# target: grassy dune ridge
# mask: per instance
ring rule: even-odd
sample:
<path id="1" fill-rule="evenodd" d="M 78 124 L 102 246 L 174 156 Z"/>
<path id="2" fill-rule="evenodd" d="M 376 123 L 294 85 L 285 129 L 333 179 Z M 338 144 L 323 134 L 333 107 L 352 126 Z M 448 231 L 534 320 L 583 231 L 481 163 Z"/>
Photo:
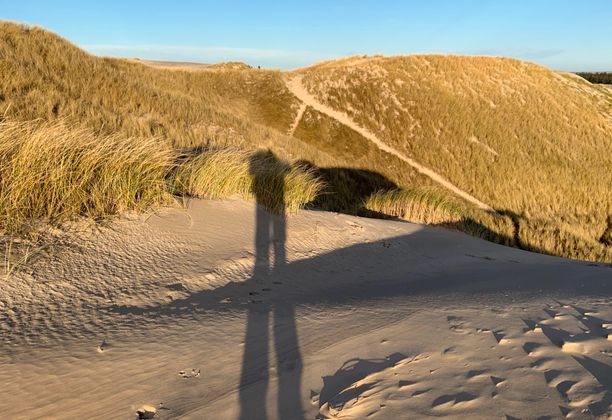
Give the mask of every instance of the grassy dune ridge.
<path id="1" fill-rule="evenodd" d="M 285 88 L 280 72 L 240 70 L 212 67 L 211 71 L 170 71 L 144 65 L 136 61 L 91 56 L 65 40 L 45 30 L 0 21 L 0 114 L 8 119 L 24 121 L 38 119 L 52 120 L 60 118 L 86 126 L 101 134 L 122 133 L 127 136 L 154 136 L 167 140 L 176 148 L 189 148 L 208 144 L 236 146 L 246 148 L 274 146 L 276 152 L 284 156 L 299 153 L 309 159 L 327 159 L 310 145 L 284 135 L 293 119 L 292 110 L 298 106 L 297 101 Z"/>
<path id="2" fill-rule="evenodd" d="M 357 57 L 320 64 L 301 70 L 307 89 L 325 104 L 341 111 L 391 145 L 448 178 L 452 182 L 503 213 L 519 215 L 532 242 L 547 244 L 564 237 L 574 244 L 590 242 L 589 249 L 597 248 L 590 258 L 598 258 L 604 251 L 599 240 L 607 225 L 612 206 L 612 97 L 606 89 L 589 83 L 573 75 L 556 73 L 542 67 L 512 59 L 482 57 L 434 56 Z M 556 247 L 546 246 L 550 253 L 570 255 Z M 535 236 L 563 231 L 544 241 Z M 536 224 L 548 227 L 544 229 L 527 228 Z"/>
<path id="3" fill-rule="evenodd" d="M 93 57 L 48 31 L 0 21 L 0 189 L 0 231 L 17 233 L 44 222 L 58 223 L 82 216 L 97 218 L 172 202 L 177 196 L 257 198 L 271 210 L 294 210 L 307 204 L 352 214 L 389 216 L 450 227 L 500 243 L 575 258 L 612 262 L 611 248 L 599 240 L 606 228 L 606 217 L 612 210 L 610 195 L 610 145 L 612 97 L 605 88 L 598 89 L 587 82 L 515 60 L 450 57 L 353 58 L 304 68 L 306 87 L 323 102 L 350 115 L 355 121 L 500 211 L 500 216 L 478 211 L 439 187 L 397 158 L 382 151 L 358 133 L 311 108 L 306 109 L 292 137 L 288 135 L 301 103 L 287 89 L 281 71 L 255 70 L 239 64 L 169 69 L 132 60 Z"/>
<path id="4" fill-rule="evenodd" d="M 508 209 L 537 218 L 547 218 L 592 227 L 592 235 L 600 234 L 612 202 L 612 153 L 612 129 L 609 97 L 603 92 L 573 77 L 552 72 L 542 67 L 512 59 L 450 56 L 411 56 L 407 57 L 342 60 L 308 68 L 305 72 L 304 84 L 326 104 L 342 111 L 389 143 L 442 174 L 477 197 L 499 209 Z"/>

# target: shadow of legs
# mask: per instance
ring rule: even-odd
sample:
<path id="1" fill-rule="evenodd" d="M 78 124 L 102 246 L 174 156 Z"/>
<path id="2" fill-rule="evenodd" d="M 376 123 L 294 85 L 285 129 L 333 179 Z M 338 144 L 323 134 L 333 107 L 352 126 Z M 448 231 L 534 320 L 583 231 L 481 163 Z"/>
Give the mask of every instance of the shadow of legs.
<path id="1" fill-rule="evenodd" d="M 291 304 L 281 304 L 274 307 L 274 334 L 275 350 L 277 361 L 278 387 L 278 413 L 279 419 L 283 419 L 291 420 L 302 419 L 301 389 L 302 360 L 299 346 L 294 309 Z"/>
<path id="2" fill-rule="evenodd" d="M 243 360 L 240 382 L 240 420 L 253 420 L 266 419 L 266 398 L 269 379 L 268 342 L 269 308 L 265 303 L 257 304 L 249 303 Z"/>

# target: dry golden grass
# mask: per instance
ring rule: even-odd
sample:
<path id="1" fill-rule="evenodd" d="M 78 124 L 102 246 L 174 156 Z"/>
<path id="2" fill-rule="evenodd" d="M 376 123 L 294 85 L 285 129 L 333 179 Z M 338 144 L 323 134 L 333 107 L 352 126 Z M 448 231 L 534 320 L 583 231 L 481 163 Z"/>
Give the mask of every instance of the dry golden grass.
<path id="1" fill-rule="evenodd" d="M 154 205 L 168 202 L 170 198 L 164 178 L 174 165 L 174 154 L 171 148 L 162 144 L 155 138 L 127 138 L 119 135 L 95 136 L 90 130 L 66 125 L 60 122 L 48 123 L 11 123 L 5 122 L 0 125 L 0 231 L 13 233 L 32 229 L 32 224 L 42 221 L 60 223 L 79 215 L 95 218 L 130 210 L 142 210 Z"/>
<path id="2" fill-rule="evenodd" d="M 272 153 L 263 151 L 254 153 L 233 149 L 220 150 L 205 152 L 182 160 L 172 175 L 171 183 L 175 193 L 194 197 L 221 198 L 236 195 L 249 199 L 254 199 L 273 212 L 295 211 L 314 200 L 323 186 L 321 182 L 312 171 L 299 165 L 289 165 L 277 159 Z"/>
<path id="3" fill-rule="evenodd" d="M 365 206 L 368 210 L 398 217 L 412 222 L 428 224 L 438 224 L 453 223 L 462 220 L 465 214 L 465 206 L 448 194 L 434 189 L 419 189 L 381 191 L 373 194 L 367 199 Z"/>
<path id="4" fill-rule="evenodd" d="M 325 103 L 350 115 L 361 125 L 371 130 L 385 141 L 447 177 L 454 183 L 495 208 L 508 209 L 537 218 L 557 219 L 567 223 L 588 224 L 593 237 L 600 233 L 611 206 L 612 160 L 612 126 L 609 121 L 610 112 L 600 91 L 572 77 L 560 75 L 538 66 L 511 59 L 447 56 L 412 56 L 392 58 L 376 58 L 333 62 L 309 68 L 304 79 L 309 90 Z"/>
<path id="5" fill-rule="evenodd" d="M 512 219 L 504 215 L 493 214 L 474 207 L 438 188 L 415 188 L 411 189 L 383 191 L 373 194 L 367 199 L 365 206 L 368 210 L 396 217 L 413 222 L 449 227 L 489 241 L 511 246 L 517 246 L 515 239 L 515 227 Z"/>
<path id="6" fill-rule="evenodd" d="M 308 146 L 287 138 L 281 133 L 286 131 L 292 120 L 292 109 L 296 101 L 286 89 L 279 71 L 271 71 L 227 68 L 223 66 L 211 67 L 217 71 L 170 71 L 144 65 L 135 61 L 95 57 L 88 54 L 48 31 L 0 21 L 0 113 L 13 120 L 53 119 L 60 118 L 76 122 L 102 134 L 122 133 L 128 136 L 154 136 L 168 140 L 175 148 L 190 147 L 213 143 L 217 145 L 233 145 L 251 148 L 270 144 L 286 145 L 295 151 Z"/>
<path id="7" fill-rule="evenodd" d="M 300 157 L 319 162 L 330 161 L 329 157 L 316 149 L 281 133 L 291 122 L 291 112 L 294 100 L 285 88 L 279 72 L 249 70 L 247 66 L 210 66 L 211 71 L 201 72 L 157 69 L 133 61 L 93 57 L 45 30 L 0 21 L 0 120 L 12 121 L 0 127 L 3 144 L 9 148 L 4 153 L 17 153 L 22 161 L 12 166 L 5 163 L 1 182 L 12 187 L 3 191 L 1 230 L 14 230 L 38 220 L 58 222 L 80 215 L 99 217 L 119 211 L 147 208 L 154 203 L 167 202 L 167 185 L 159 186 L 169 176 L 183 184 L 169 186 L 173 193 L 211 197 L 223 197 L 236 194 L 248 197 L 253 174 L 249 174 L 249 157 L 257 148 L 274 146 L 274 151 L 284 158 Z M 97 152 L 101 158 L 113 157 L 115 165 L 123 164 L 132 152 L 130 148 L 168 155 L 162 166 L 172 167 L 150 184 L 159 190 L 159 195 L 149 201 L 146 194 L 140 194 L 137 203 L 96 196 L 90 185 L 83 191 L 75 184 L 72 192 L 83 201 L 92 200 L 96 203 L 84 203 L 64 195 L 76 181 L 86 184 L 85 176 L 104 176 L 103 180 L 110 182 L 105 171 L 93 168 Z M 308 171 L 271 159 L 264 159 L 260 165 L 271 164 L 268 173 L 286 171 L 285 198 L 287 209 L 292 210 L 310 201 L 319 184 Z M 184 151 L 196 147 L 208 150 L 201 155 L 185 160 L 177 168 L 175 159 Z M 26 169 L 27 156 L 34 143 L 44 154 L 44 162 L 34 159 Z M 66 185 L 60 185 L 61 169 L 72 171 L 70 164 L 53 166 L 71 159 L 79 168 L 64 179 Z M 28 183 L 45 173 L 44 163 L 56 171 L 52 179 L 42 175 L 38 186 Z M 6 171 L 31 170 L 28 179 Z M 266 191 L 261 193 L 269 205 L 274 202 L 273 194 Z M 116 177 L 121 179 L 123 167 L 112 167 Z M 33 189 L 42 187 L 44 182 L 48 183 L 38 197 Z M 51 121 L 41 126 L 31 120 Z M 309 183 L 301 190 L 300 182 Z M 206 181 L 204 176 L 217 178 Z"/>
<path id="8" fill-rule="evenodd" d="M 80 217 L 98 219 L 129 210 L 143 211 L 157 205 L 172 203 L 173 195 L 221 198 L 238 195 L 249 198 L 254 197 L 271 211 L 293 211 L 314 200 L 321 184 L 312 172 L 299 165 L 288 165 L 267 152 L 250 152 L 231 150 L 206 150 L 183 159 L 171 146 L 155 137 L 135 138 L 119 135 L 96 135 L 89 129 L 62 122 L 4 122 L 0 124 L 0 233 L 21 234 L 33 231 L 41 224 L 58 224 Z M 278 188 L 265 188 L 275 184 Z"/>
<path id="9" fill-rule="evenodd" d="M 464 190 L 500 211 L 510 211 L 533 223 L 542 223 L 595 244 L 606 228 L 606 220 L 612 209 L 612 103 L 610 93 L 574 76 L 556 73 L 539 66 L 511 59 L 450 56 L 411 56 L 388 58 L 353 58 L 325 63 L 302 70 L 306 87 L 324 103 L 347 114 L 360 124 L 394 147 L 441 174 Z M 564 245 L 547 249 L 558 249 L 561 255 L 571 256 Z M 420 184 L 399 183 L 400 187 L 412 188 Z M 589 259 L 598 259 L 601 253 L 593 252 Z M 554 240 L 566 237 L 557 235 Z"/>
<path id="10" fill-rule="evenodd" d="M 581 228 L 573 231 L 557 224 L 542 220 L 529 220 L 525 219 L 520 221 L 519 226 L 520 226 L 518 239 L 522 248 L 527 250 L 570 258 L 583 260 L 598 261 L 612 263 L 612 248 L 592 239 L 584 234 Z"/>
<path id="11" fill-rule="evenodd" d="M 493 214 L 474 207 L 463 202 L 443 190 L 431 189 L 416 189 L 383 191 L 373 194 L 367 199 L 365 206 L 368 210 L 396 217 L 413 222 L 444 226 L 462 231 L 468 234 L 501 244 L 537 252 L 577 259 L 608 262 L 612 262 L 612 248 L 585 235 L 543 220 L 530 220 L 511 213 L 501 214 Z"/>

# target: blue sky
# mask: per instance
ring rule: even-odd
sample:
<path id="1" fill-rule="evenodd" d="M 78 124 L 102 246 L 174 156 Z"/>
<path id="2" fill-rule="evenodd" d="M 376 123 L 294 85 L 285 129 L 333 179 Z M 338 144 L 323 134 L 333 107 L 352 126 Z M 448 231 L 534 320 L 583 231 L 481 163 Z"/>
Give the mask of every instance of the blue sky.
<path id="1" fill-rule="evenodd" d="M 203 62 L 244 61 L 250 64 L 287 69 L 304 66 L 320 60 L 359 54 L 384 54 L 443 53 L 510 56 L 540 63 L 558 70 L 581 71 L 612 70 L 612 0 L 454 0 L 390 1 L 386 0 L 232 1 L 228 0 L 196 1 L 61 1 L 0 0 L 0 19 L 24 22 L 48 28 L 94 54 L 152 59 Z"/>

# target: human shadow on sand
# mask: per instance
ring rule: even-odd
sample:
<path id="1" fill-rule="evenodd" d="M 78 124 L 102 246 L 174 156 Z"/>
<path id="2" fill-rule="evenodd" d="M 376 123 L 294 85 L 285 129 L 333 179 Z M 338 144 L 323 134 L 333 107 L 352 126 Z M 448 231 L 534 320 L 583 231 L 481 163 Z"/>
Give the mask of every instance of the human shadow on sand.
<path id="1" fill-rule="evenodd" d="M 285 196 L 285 166 L 269 152 L 258 152 L 252 156 L 250 163 L 250 172 L 252 179 L 252 191 L 257 202 L 256 210 L 255 263 L 252 277 L 245 282 L 250 298 L 247 303 L 247 315 L 243 357 L 240 381 L 240 416 L 242 420 L 267 418 L 266 405 L 270 366 L 268 346 L 270 339 L 274 342 L 278 385 L 277 406 L 277 417 L 284 419 L 302 419 L 300 382 L 302 366 L 293 306 L 291 302 L 278 300 L 273 303 L 265 297 L 273 288 L 272 274 L 281 271 L 286 264 L 286 253 L 285 249 L 286 235 Z M 270 329 L 270 317 L 272 324 L 272 337 L 268 337 Z M 259 384 L 249 389 L 249 385 Z"/>
<path id="2" fill-rule="evenodd" d="M 609 267 L 595 267 L 554 257 L 539 256 L 535 260 L 526 252 L 489 243 L 441 228 L 419 227 L 409 234 L 367 243 L 361 243 L 316 256 L 288 263 L 286 255 L 286 224 L 284 186 L 286 172 L 265 173 L 261 165 L 277 159 L 270 153 L 258 153 L 252 159 L 253 193 L 257 200 L 255 246 L 255 265 L 251 276 L 245 281 L 230 282 L 224 286 L 192 293 L 184 298 L 150 307 L 112 305 L 107 310 L 125 315 L 129 321 L 155 322 L 156 318 L 169 317 L 176 319 L 197 317 L 201 320 L 214 320 L 220 312 L 246 313 L 246 329 L 242 359 L 239 394 L 241 419 L 302 419 L 304 410 L 302 403 L 309 398 L 301 392 L 302 359 L 296 322 L 296 307 L 312 305 L 335 307 L 342 305 L 360 306 L 357 302 L 385 300 L 387 305 L 401 305 L 422 308 L 444 305 L 445 298 L 454 304 L 461 298 L 473 305 L 515 302 L 519 298 L 532 299 L 594 296 L 600 298 L 612 296 L 612 285 L 609 281 Z M 278 392 L 276 414 L 267 412 L 268 391 L 272 370 L 276 370 Z M 270 366 L 270 341 L 273 341 L 276 366 Z"/>

